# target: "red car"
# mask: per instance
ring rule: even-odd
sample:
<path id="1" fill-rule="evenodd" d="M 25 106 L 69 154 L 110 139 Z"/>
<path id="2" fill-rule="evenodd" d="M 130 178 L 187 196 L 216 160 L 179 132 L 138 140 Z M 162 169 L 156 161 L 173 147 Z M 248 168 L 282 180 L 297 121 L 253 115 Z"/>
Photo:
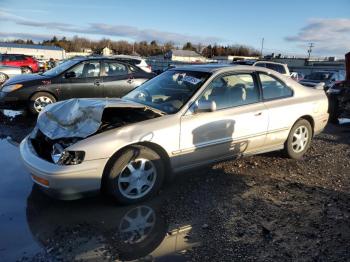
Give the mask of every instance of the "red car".
<path id="1" fill-rule="evenodd" d="M 10 66 L 21 67 L 24 74 L 25 73 L 37 73 L 39 70 L 39 66 L 38 61 L 34 58 L 33 57 L 19 54 L 1 54 L 0 57 L 0 64 Z"/>

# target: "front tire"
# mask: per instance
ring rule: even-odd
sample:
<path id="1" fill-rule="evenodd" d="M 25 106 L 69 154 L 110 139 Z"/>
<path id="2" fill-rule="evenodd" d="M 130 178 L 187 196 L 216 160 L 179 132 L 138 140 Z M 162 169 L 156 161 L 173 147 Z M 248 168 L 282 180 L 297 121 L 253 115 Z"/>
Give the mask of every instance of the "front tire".
<path id="1" fill-rule="evenodd" d="M 46 105 L 51 104 L 56 102 L 56 98 L 52 95 L 46 92 L 37 92 L 39 93 L 35 93 L 30 99 L 29 104 L 29 111 L 33 114 L 37 114 L 41 112 L 44 108 Z"/>
<path id="2" fill-rule="evenodd" d="M 304 119 L 300 119 L 295 123 L 290 132 L 287 141 L 285 142 L 285 146 L 284 150 L 286 154 L 289 158 L 296 159 L 301 159 L 303 155 L 304 155 L 310 146 L 312 138 L 312 128 L 310 122 Z"/>
<path id="3" fill-rule="evenodd" d="M 151 197 L 157 193 L 163 184 L 164 176 L 164 165 L 163 161 L 157 152 L 145 146 L 136 145 L 129 147 L 120 154 L 111 159 L 110 167 L 107 169 L 106 176 L 106 184 L 108 192 L 119 202 L 123 204 L 131 204 L 140 202 Z"/>

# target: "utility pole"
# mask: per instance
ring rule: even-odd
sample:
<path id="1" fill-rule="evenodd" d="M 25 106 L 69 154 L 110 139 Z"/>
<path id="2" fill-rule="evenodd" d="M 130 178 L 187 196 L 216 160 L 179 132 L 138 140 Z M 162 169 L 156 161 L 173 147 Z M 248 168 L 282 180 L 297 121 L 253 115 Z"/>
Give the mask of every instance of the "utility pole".
<path id="1" fill-rule="evenodd" d="M 309 49 L 307 50 L 308 54 L 308 60 L 310 60 L 311 53 L 312 51 L 313 46 L 314 48 L 314 43 L 310 43 L 309 45 Z"/>
<path id="2" fill-rule="evenodd" d="M 263 57 L 263 52 L 264 42 L 264 38 L 263 36 L 261 43 L 261 57 Z"/>

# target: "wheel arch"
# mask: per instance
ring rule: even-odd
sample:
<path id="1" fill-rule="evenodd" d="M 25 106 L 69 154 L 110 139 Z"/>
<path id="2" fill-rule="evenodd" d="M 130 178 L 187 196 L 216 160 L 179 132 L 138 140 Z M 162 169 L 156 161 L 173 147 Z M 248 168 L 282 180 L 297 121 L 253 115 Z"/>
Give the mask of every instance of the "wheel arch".
<path id="1" fill-rule="evenodd" d="M 36 90 L 30 95 L 28 100 L 29 100 L 35 95 L 38 93 L 47 93 L 51 95 L 55 98 L 55 99 L 57 103 L 58 99 L 56 95 L 52 92 L 48 90 Z"/>
<path id="2" fill-rule="evenodd" d="M 170 158 L 164 148 L 157 144 L 152 142 L 146 141 L 142 141 L 144 142 L 139 142 L 131 144 L 126 145 L 118 150 L 110 157 L 105 166 L 102 175 L 101 184 L 100 188 L 103 189 L 105 186 L 106 181 L 108 173 L 109 170 L 116 159 L 123 154 L 124 151 L 133 146 L 143 146 L 149 148 L 153 150 L 158 154 L 159 154 L 164 161 L 165 167 L 165 180 L 166 182 L 170 181 L 173 177 L 173 173 L 171 167 Z"/>
<path id="3" fill-rule="evenodd" d="M 312 133 L 314 136 L 314 131 L 315 123 L 313 117 L 310 115 L 304 115 L 302 116 L 298 119 L 296 120 L 294 124 L 298 121 L 302 119 L 303 119 L 309 122 L 312 128 Z"/>

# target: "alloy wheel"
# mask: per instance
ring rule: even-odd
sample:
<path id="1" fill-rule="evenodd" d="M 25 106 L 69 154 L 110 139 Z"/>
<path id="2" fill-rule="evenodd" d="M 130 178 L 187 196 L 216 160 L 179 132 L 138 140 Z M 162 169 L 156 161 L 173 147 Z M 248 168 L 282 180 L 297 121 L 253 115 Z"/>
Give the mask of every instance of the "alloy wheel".
<path id="1" fill-rule="evenodd" d="M 309 133 L 307 127 L 302 125 L 303 126 L 299 126 L 295 131 L 293 135 L 292 144 L 293 151 L 297 153 L 301 152 L 306 148 L 308 141 L 309 137 Z"/>
<path id="2" fill-rule="evenodd" d="M 44 96 L 40 96 L 36 98 L 34 102 L 34 108 L 38 113 L 41 112 L 46 105 L 51 104 L 53 103 L 52 99 L 48 98 L 50 97 Z"/>
<path id="3" fill-rule="evenodd" d="M 142 158 L 132 160 L 124 167 L 122 171 L 118 177 L 118 187 L 122 195 L 127 198 L 132 199 L 137 199 L 142 197 L 149 193 L 152 189 L 155 183 L 157 175 L 156 169 L 152 161 Z"/>

